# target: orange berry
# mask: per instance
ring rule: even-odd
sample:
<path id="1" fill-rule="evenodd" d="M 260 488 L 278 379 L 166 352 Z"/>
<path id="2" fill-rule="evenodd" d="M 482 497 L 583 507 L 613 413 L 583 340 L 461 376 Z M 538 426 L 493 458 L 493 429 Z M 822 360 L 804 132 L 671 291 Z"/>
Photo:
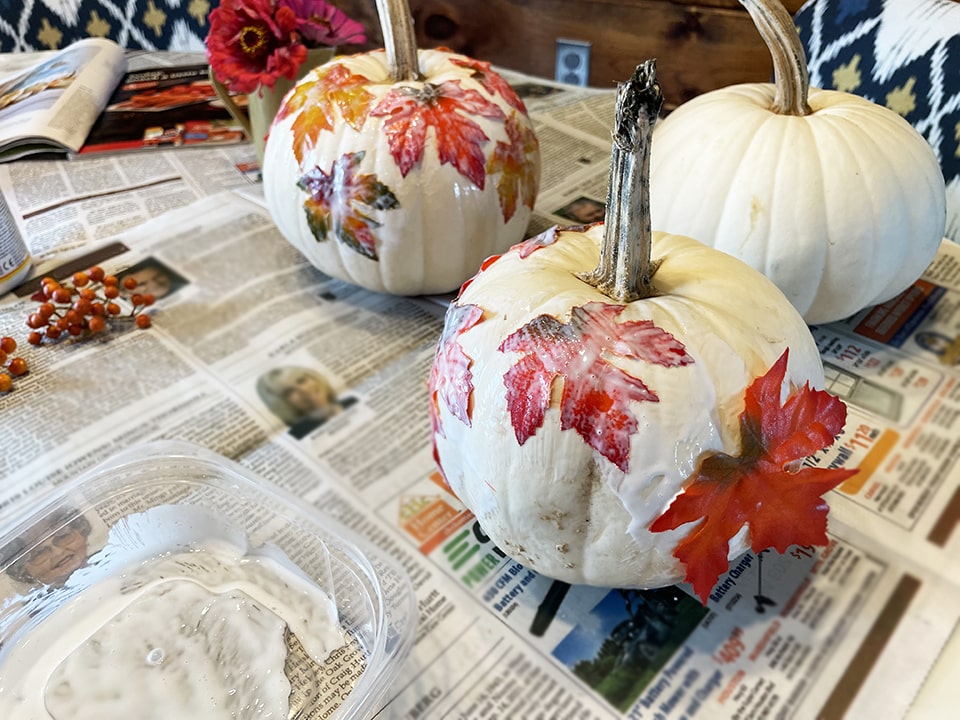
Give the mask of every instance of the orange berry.
<path id="1" fill-rule="evenodd" d="M 67 328 L 67 332 L 72 336 L 78 336 L 82 333 L 83 329 L 82 325 L 76 324 L 70 324 Z"/>
<path id="2" fill-rule="evenodd" d="M 97 295 L 95 290 L 90 287 L 84 287 L 80 292 L 80 297 L 88 301 L 92 301 L 96 299 Z"/>
<path id="3" fill-rule="evenodd" d="M 80 272 L 75 272 L 72 276 L 72 281 L 75 287 L 79 288 L 84 286 L 88 284 L 90 279 L 86 272 L 78 271 Z"/>
<path id="4" fill-rule="evenodd" d="M 52 303 L 48 302 L 44 302 L 38 307 L 37 312 L 42 318 L 49 319 L 53 315 L 56 309 Z"/>
<path id="5" fill-rule="evenodd" d="M 98 266 L 93 266 L 88 270 L 88 274 L 90 279 L 95 282 L 99 282 L 103 280 L 105 276 L 105 273 L 102 267 Z"/>
<path id="6" fill-rule="evenodd" d="M 10 391 L 12 387 L 12 381 L 11 376 L 5 373 L 0 373 L 0 392 L 5 393 Z"/>
<path id="7" fill-rule="evenodd" d="M 17 348 L 17 344 L 14 338 L 7 336 L 3 336 L 5 337 L 0 338 L 0 349 L 7 353 L 11 353 Z"/>
<path id="8" fill-rule="evenodd" d="M 118 280 L 116 276 L 111 275 L 107 275 L 103 277 L 102 283 L 106 286 L 115 286 L 118 284 Z"/>
<path id="9" fill-rule="evenodd" d="M 143 297 L 140 293 L 135 293 L 130 296 L 130 301 L 133 305 L 138 306 L 143 304 Z"/>
<path id="10" fill-rule="evenodd" d="M 104 318 L 101 316 L 92 316 L 88 321 L 88 327 L 91 333 L 98 333 L 104 330 L 106 325 Z"/>
<path id="11" fill-rule="evenodd" d="M 66 288 L 59 287 L 54 290 L 52 294 L 52 298 L 55 302 L 60 303 L 66 303 L 70 302 L 71 298 L 71 294 Z"/>
<path id="12" fill-rule="evenodd" d="M 103 316 L 106 312 L 104 304 L 100 302 L 91 303 L 90 313 L 94 316 Z"/>
<path id="13" fill-rule="evenodd" d="M 26 373 L 28 369 L 26 361 L 20 357 L 16 357 L 9 361 L 8 369 L 11 375 L 16 376 L 20 376 Z"/>
<path id="14" fill-rule="evenodd" d="M 108 314 L 112 315 L 116 315 L 120 313 L 121 309 L 119 305 L 112 302 L 106 303 L 106 310 Z"/>
<path id="15" fill-rule="evenodd" d="M 36 331 L 32 331 L 28 336 L 28 342 L 32 345 L 36 346 L 41 344 L 43 339 L 42 334 Z"/>
<path id="16" fill-rule="evenodd" d="M 55 325 L 51 325 L 46 328 L 46 335 L 51 339 L 55 340 L 61 335 L 62 331 L 60 328 Z"/>
<path id="17" fill-rule="evenodd" d="M 155 302 L 155 298 L 154 294 L 150 293 L 146 293 L 142 295 L 142 302 L 145 307 L 152 306 Z"/>
<path id="18" fill-rule="evenodd" d="M 138 281 L 133 276 L 129 276 L 124 278 L 122 282 L 124 288 L 128 290 L 132 290 L 137 287 Z"/>
<path id="19" fill-rule="evenodd" d="M 0 366 L 2 366 L 6 364 L 7 357 L 7 353 L 1 349 L 0 350 Z"/>
<path id="20" fill-rule="evenodd" d="M 38 312 L 36 313 L 31 313 L 28 317 L 26 322 L 27 326 L 33 329 L 39 329 L 47 324 L 47 318 L 45 318 Z"/>
<path id="21" fill-rule="evenodd" d="M 108 299 L 116 299 L 119 295 L 119 289 L 114 285 L 109 285 L 104 287 L 104 296 Z"/>
<path id="22" fill-rule="evenodd" d="M 135 322 L 138 328 L 145 329 L 149 328 L 151 325 L 151 320 L 150 316 L 144 314 L 140 314 L 135 317 Z"/>

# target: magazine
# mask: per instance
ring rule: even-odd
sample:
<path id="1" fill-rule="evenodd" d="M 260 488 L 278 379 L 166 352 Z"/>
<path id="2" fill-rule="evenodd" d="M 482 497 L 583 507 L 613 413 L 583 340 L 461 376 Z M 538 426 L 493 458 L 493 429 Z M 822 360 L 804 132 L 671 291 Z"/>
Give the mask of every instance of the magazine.
<path id="1" fill-rule="evenodd" d="M 160 147 L 237 143 L 246 140 L 242 127 L 234 120 L 217 96 L 210 82 L 206 63 L 194 62 L 184 65 L 128 68 L 126 52 L 115 42 L 98 37 L 79 41 L 60 51 L 45 53 L 40 61 L 0 79 L 0 163 L 39 153 L 54 153 L 71 155 L 148 149 Z"/>
<path id="2" fill-rule="evenodd" d="M 126 70 L 126 61 L 123 49 L 112 41 L 99 38 L 88 38 L 77 42 L 60 51 L 47 54 L 36 64 L 0 79 L 0 161 L 10 161 L 32 154 L 50 152 L 67 153 L 79 151 L 88 134 Z"/>
<path id="3" fill-rule="evenodd" d="M 244 129 L 230 114 L 214 90 L 209 77 L 209 69 L 206 63 L 169 67 L 158 67 L 128 72 L 109 99 L 104 110 L 89 132 L 80 154 L 152 149 L 162 147 L 237 143 L 245 140 Z M 234 99 L 240 104 L 247 99 L 244 94 Z"/>

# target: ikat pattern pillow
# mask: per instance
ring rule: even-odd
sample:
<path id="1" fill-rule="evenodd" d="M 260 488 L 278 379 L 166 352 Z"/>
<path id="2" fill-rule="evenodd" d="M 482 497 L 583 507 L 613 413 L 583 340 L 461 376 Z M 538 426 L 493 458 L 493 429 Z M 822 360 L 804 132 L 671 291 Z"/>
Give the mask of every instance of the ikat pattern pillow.
<path id="1" fill-rule="evenodd" d="M 854 93 L 898 112 L 928 140 L 940 161 L 947 184 L 947 237 L 960 242 L 960 3 L 952 0 L 810 0 L 794 15 L 807 55 L 811 85 Z"/>
<path id="2" fill-rule="evenodd" d="M 207 18 L 210 11 L 219 4 L 219 0 L 0 0 L 0 52 L 14 52 L 61 49 L 82 38 L 96 36 L 110 38 L 127 49 L 198 51 L 204 50 L 203 42 L 208 30 Z"/>

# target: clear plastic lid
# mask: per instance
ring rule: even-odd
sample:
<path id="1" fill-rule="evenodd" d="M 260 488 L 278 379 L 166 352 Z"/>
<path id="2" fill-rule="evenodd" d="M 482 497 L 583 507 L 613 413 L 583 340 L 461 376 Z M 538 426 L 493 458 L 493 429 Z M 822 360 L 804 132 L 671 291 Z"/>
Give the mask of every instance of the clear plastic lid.
<path id="1" fill-rule="evenodd" d="M 98 718 L 191 716 L 209 718 L 363 718 L 373 716 L 412 645 L 417 621 L 416 597 L 406 572 L 390 558 L 315 509 L 231 461 L 196 446 L 176 441 L 136 446 L 49 495 L 28 515 L 0 531 L 0 717 L 62 720 L 95 711 Z"/>

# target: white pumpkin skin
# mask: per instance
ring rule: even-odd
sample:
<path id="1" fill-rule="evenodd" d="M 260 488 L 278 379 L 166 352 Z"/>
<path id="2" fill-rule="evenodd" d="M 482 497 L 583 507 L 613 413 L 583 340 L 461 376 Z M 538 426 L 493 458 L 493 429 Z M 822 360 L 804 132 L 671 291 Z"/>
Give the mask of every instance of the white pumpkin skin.
<path id="1" fill-rule="evenodd" d="M 517 196 L 514 213 L 506 220 L 497 184 L 503 178 L 488 165 L 499 144 L 509 142 L 504 119 L 469 115 L 489 139 L 483 145 L 486 175 L 482 189 L 449 163 L 440 163 L 434 129 L 428 130 L 422 159 L 403 176 L 390 151 L 383 117 L 366 115 L 356 129 L 346 122 L 336 101 L 327 102 L 334 119 L 332 130 L 322 131 L 312 147 L 303 147 L 301 163 L 295 158 L 293 126 L 303 109 L 285 115 L 282 108 L 268 135 L 262 171 L 266 203 L 281 233 L 319 269 L 332 276 L 375 291 L 404 295 L 452 292 L 479 267 L 485 257 L 501 252 L 524 237 L 535 199 L 540 170 L 539 148 L 528 114 L 511 106 L 500 93 L 489 93 L 473 75 L 473 69 L 456 65 L 454 61 L 477 62 L 451 52 L 419 50 L 419 65 L 424 81 L 391 81 L 386 52 L 380 51 L 337 58 L 312 72 L 297 85 L 315 82 L 319 74 L 337 64 L 369 79 L 363 88 L 373 96 L 372 109 L 395 87 L 421 88 L 454 80 L 466 91 L 475 91 L 498 107 L 524 134 L 528 147 L 525 172 L 533 185 Z M 296 185 L 299 178 L 312 167 L 329 174 L 334 162 L 350 153 L 363 153 L 355 172 L 372 175 L 392 191 L 399 206 L 393 209 L 360 208 L 362 213 L 374 221 L 369 230 L 376 238 L 377 260 L 368 258 L 329 234 L 321 241 L 311 231 L 303 205 L 308 195 Z M 284 99 L 288 104 L 296 88 Z"/>
<path id="2" fill-rule="evenodd" d="M 896 113 L 851 94 L 811 88 L 808 100 L 812 115 L 781 115 L 771 111 L 776 87 L 771 84 L 745 84 L 715 90 L 682 104 L 654 128 L 650 174 L 652 225 L 668 232 L 688 235 L 747 262 L 775 282 L 809 323 L 832 322 L 889 299 L 908 288 L 931 263 L 944 236 L 946 213 L 944 180 L 936 157 L 926 140 Z"/>
<path id="3" fill-rule="evenodd" d="M 534 318 L 545 313 L 567 323 L 572 308 L 593 301 L 614 302 L 574 275 L 595 268 L 604 226 L 598 225 L 584 230 L 559 231 L 556 241 L 522 258 L 516 248 L 486 267 L 464 288 L 454 306 L 476 305 L 484 309 L 483 319 L 454 338 L 472 362 L 471 424 L 464 424 L 436 394 L 432 396 L 436 456 L 451 490 L 474 512 L 485 532 L 510 556 L 545 575 L 569 582 L 611 587 L 658 587 L 682 581 L 686 571 L 671 553 L 694 525 L 652 534 L 648 525 L 669 507 L 705 451 L 740 452 L 739 420 L 746 387 L 768 370 L 789 346 L 789 360 L 782 396 L 793 386 L 823 387 L 822 365 L 816 344 L 799 314 L 769 280 L 739 261 L 688 238 L 654 232 L 653 258 L 664 258 L 654 280 L 662 295 L 629 303 L 616 321 L 649 320 L 684 343 L 694 363 L 673 368 L 610 356 L 612 363 L 645 382 L 659 397 L 659 402 L 633 402 L 630 407 L 638 419 L 637 432 L 630 437 L 629 471 L 625 472 L 589 446 L 575 430 L 560 430 L 558 378 L 543 425 L 522 445 L 518 444 L 507 405 L 504 375 L 518 359 L 518 353 L 497 351 L 503 340 Z M 729 542 L 730 559 L 750 547 L 747 527 Z"/>

